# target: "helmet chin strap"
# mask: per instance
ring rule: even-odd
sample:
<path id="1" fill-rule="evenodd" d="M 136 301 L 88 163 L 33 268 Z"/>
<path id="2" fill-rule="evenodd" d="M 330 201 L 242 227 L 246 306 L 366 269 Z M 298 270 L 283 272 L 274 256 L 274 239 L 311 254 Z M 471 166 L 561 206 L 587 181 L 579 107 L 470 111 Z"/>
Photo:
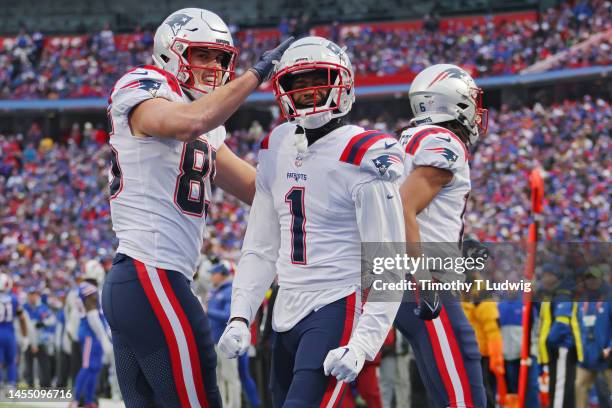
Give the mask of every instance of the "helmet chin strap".
<path id="1" fill-rule="evenodd" d="M 296 148 L 298 151 L 298 153 L 304 153 L 307 151 L 308 147 L 308 140 L 306 136 L 304 128 L 298 125 L 296 129 L 295 136 L 296 134 L 295 143 Z"/>
<path id="2" fill-rule="evenodd" d="M 342 116 L 333 119 L 318 128 L 306 128 L 298 123 L 297 123 L 295 145 L 299 153 L 303 153 L 307 151 L 308 147 L 320 139 L 336 129 L 345 125 L 346 116 Z"/>
<path id="3" fill-rule="evenodd" d="M 325 125 L 331 121 L 331 111 L 327 111 L 318 114 L 310 115 L 303 114 L 296 118 L 295 119 L 297 125 L 305 129 L 316 129 L 321 127 Z"/>

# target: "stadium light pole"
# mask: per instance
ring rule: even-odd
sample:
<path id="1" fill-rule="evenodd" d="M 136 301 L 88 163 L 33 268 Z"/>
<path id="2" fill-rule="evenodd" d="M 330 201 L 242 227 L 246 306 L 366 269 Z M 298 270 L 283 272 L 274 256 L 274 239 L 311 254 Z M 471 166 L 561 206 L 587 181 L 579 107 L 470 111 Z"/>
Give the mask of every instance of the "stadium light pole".
<path id="1" fill-rule="evenodd" d="M 532 221 L 529 226 L 529 231 L 527 243 L 528 248 L 525 269 L 525 279 L 530 282 L 533 281 L 534 275 L 536 253 L 536 249 L 538 238 L 538 222 L 542 209 L 544 193 L 544 186 L 542 177 L 539 168 L 534 168 L 529 175 L 529 181 L 531 192 L 531 209 Z M 531 333 L 530 326 L 532 304 L 532 292 L 530 291 L 523 294 L 524 303 L 523 304 L 522 325 L 523 329 L 519 379 L 519 404 L 520 408 L 525 408 L 525 403 L 529 368 L 532 364 L 529 353 Z"/>

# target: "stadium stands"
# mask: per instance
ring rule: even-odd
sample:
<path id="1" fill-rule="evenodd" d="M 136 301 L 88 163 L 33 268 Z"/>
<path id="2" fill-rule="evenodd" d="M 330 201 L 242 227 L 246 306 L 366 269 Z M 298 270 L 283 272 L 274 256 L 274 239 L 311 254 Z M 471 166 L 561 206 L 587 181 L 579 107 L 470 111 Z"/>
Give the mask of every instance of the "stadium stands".
<path id="1" fill-rule="evenodd" d="M 335 20 L 352 21 L 368 19 L 385 20 L 393 20 L 420 17 L 427 13 L 449 14 L 466 13 L 472 14 L 523 9 L 545 8 L 556 4 L 555 0 L 465 0 L 459 1 L 445 0 L 416 2 L 407 0 L 363 0 L 340 3 L 329 0 L 313 0 L 306 2 L 294 0 L 259 0 L 247 2 L 236 0 L 208 0 L 205 7 L 214 11 L 233 23 L 243 26 L 268 26 L 277 25 L 282 18 L 308 15 L 310 21 L 319 24 L 328 23 Z M 157 25 L 159 21 L 173 11 L 185 7 L 193 7 L 195 2 L 186 0 L 150 0 L 145 3 L 134 0 L 108 0 L 104 2 L 78 2 L 71 0 L 58 0 L 51 2 L 42 2 L 34 0 L 26 0 L 18 2 L 2 1 L 3 13 L 0 17 L 0 34 L 16 33 L 23 25 L 29 29 L 39 29 L 49 33 L 84 32 L 88 29 L 100 29 L 108 22 L 114 30 L 129 32 L 137 25 L 145 26 L 149 24 Z"/>
<path id="2" fill-rule="evenodd" d="M 392 23 L 366 23 L 335 25 L 330 28 L 313 27 L 315 33 L 328 36 L 340 44 L 348 47 L 357 76 L 357 83 L 375 83 L 391 79 L 398 83 L 408 83 L 418 71 L 430 64 L 453 61 L 479 77 L 515 74 L 552 55 L 565 52 L 549 69 L 611 64 L 612 52 L 607 38 L 577 52 L 566 52 L 592 35 L 612 28 L 612 6 L 607 2 L 588 0 L 573 8 L 566 4 L 547 10 L 539 15 L 531 12 L 492 16 L 486 16 Z M 152 31 L 138 28 L 133 33 L 116 35 L 108 26 L 90 35 L 46 37 L 38 32 L 28 33 L 23 31 L 16 37 L 0 39 L 0 47 L 5 50 L 0 56 L 0 99 L 89 97 L 107 95 L 118 76 L 131 66 L 149 63 L 152 44 Z M 240 51 L 237 73 L 243 72 L 262 51 L 277 41 L 280 34 L 305 34 L 301 21 L 289 20 L 281 24 L 280 30 L 250 30 L 238 32 L 235 37 Z"/>
<path id="3" fill-rule="evenodd" d="M 548 194 L 545 204 L 544 229 L 548 239 L 568 240 L 609 241 L 611 232 L 609 195 L 610 131 L 612 127 L 612 108 L 608 102 L 587 96 L 583 99 L 546 107 L 539 105 L 512 110 L 505 107 L 491 113 L 490 132 L 477 147 L 472 159 L 473 185 L 467 220 L 468 232 L 485 241 L 520 241 L 529 222 L 527 174 L 536 165 L 543 166 Z M 27 134 L 0 135 L 0 270 L 21 277 L 23 286 L 47 281 L 55 290 L 63 287 L 71 280 L 79 260 L 94 256 L 110 258 L 116 244 L 110 223 L 107 190 L 109 151 L 104 130 L 77 123 L 63 135 L 51 139 L 34 123 Z M 246 224 L 247 208 L 217 189 L 210 212 L 211 237 L 205 240 L 208 252 L 229 259 L 237 260 Z M 250 128 L 233 132 L 227 142 L 231 148 L 251 163 L 256 162 L 256 150 L 265 130 L 254 122 Z M 388 124 L 381 117 L 357 120 L 361 126 L 394 130 L 406 123 L 406 119 L 393 119 Z"/>

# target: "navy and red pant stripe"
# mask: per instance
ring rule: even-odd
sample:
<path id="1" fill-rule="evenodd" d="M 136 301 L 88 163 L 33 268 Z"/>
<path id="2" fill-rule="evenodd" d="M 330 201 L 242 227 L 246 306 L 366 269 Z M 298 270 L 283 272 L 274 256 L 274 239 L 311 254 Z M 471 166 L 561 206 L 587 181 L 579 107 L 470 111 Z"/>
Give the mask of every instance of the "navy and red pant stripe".
<path id="1" fill-rule="evenodd" d="M 188 279 L 179 272 L 160 269 L 145 264 L 123 254 L 117 254 L 113 262 L 113 266 L 107 277 L 102 294 L 102 306 L 112 331 L 117 374 L 126 407 L 156 406 L 171 407 L 199 407 L 206 408 L 221 407 L 221 400 L 216 381 L 216 355 L 207 318 L 202 306 L 191 290 Z"/>
<path id="2" fill-rule="evenodd" d="M 273 395 L 273 404 L 275 408 L 319 407 L 328 408 L 339 407 L 346 388 L 346 383 L 336 381 L 335 377 L 324 375 L 323 363 L 329 351 L 347 344 L 350 338 L 361 303 L 356 302 L 358 296 L 354 293 L 346 297 L 327 305 L 308 315 L 287 332 L 273 332 L 271 388 Z"/>
<path id="3" fill-rule="evenodd" d="M 480 362 L 481 358 L 475 334 L 464 313 L 460 303 L 454 300 L 445 301 L 440 316 L 432 321 L 423 321 L 415 315 L 414 310 L 418 305 L 411 300 L 402 302 L 395 321 L 395 326 L 407 339 L 411 345 L 420 374 L 427 389 L 429 397 L 433 404 L 433 408 L 486 408 L 486 398 Z"/>

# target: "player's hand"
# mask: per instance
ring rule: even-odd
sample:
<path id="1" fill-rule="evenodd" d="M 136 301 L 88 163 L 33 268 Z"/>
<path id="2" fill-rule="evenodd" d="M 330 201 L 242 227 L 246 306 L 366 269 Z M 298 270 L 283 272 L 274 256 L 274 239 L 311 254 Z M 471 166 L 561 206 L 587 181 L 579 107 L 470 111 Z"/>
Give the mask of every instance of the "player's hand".
<path id="1" fill-rule="evenodd" d="M 490 253 L 487 247 L 480 242 L 474 239 L 467 239 L 463 241 L 463 256 L 466 258 L 479 259 L 479 258 L 485 261 L 490 257 Z"/>
<path id="2" fill-rule="evenodd" d="M 354 381 L 363 367 L 365 360 L 365 353 L 358 348 L 350 345 L 348 345 L 329 351 L 323 365 L 325 375 L 333 375 L 337 380 L 349 383 Z"/>
<path id="3" fill-rule="evenodd" d="M 257 76 L 260 84 L 266 81 L 270 78 L 276 62 L 280 61 L 281 57 L 284 52 L 294 41 L 294 37 L 289 37 L 274 49 L 264 52 L 261 56 L 259 61 L 252 66 L 249 70 Z"/>
<path id="4" fill-rule="evenodd" d="M 422 320 L 432 320 L 438 317 L 442 309 L 442 304 L 438 291 L 425 289 L 420 285 L 417 294 L 417 306 L 414 310 L 415 315 Z"/>
<path id="5" fill-rule="evenodd" d="M 248 349 L 250 345 L 251 335 L 250 331 L 245 321 L 237 319 L 230 322 L 225 329 L 219 341 L 218 346 L 220 351 L 225 357 L 230 359 L 235 358 L 245 353 Z"/>

